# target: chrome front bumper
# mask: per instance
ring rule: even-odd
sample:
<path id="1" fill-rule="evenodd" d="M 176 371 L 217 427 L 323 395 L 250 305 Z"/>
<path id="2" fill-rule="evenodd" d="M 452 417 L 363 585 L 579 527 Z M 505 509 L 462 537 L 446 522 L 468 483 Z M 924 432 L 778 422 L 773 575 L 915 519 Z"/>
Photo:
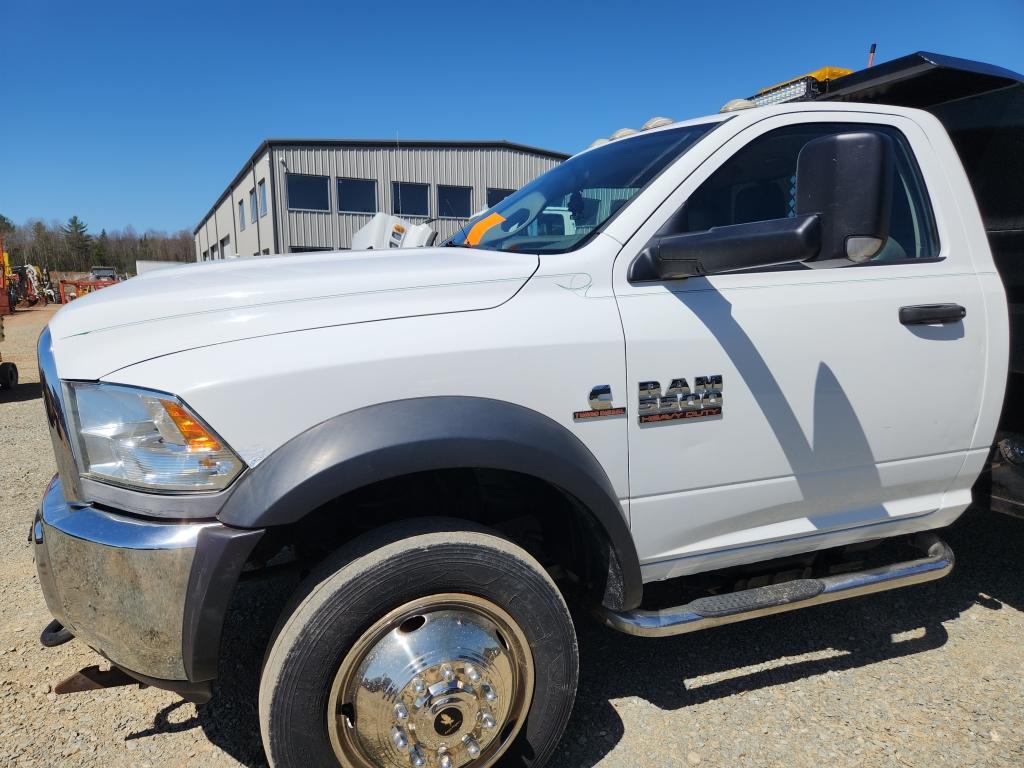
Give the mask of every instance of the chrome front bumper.
<path id="1" fill-rule="evenodd" d="M 78 638 L 124 669 L 154 678 L 172 681 L 191 678 L 184 653 L 190 639 L 189 616 L 190 583 L 202 532 L 226 528 L 217 522 L 181 523 L 147 521 L 90 507 L 75 507 L 67 504 L 60 480 L 55 476 L 48 486 L 34 520 L 32 535 L 40 583 L 49 611 Z"/>

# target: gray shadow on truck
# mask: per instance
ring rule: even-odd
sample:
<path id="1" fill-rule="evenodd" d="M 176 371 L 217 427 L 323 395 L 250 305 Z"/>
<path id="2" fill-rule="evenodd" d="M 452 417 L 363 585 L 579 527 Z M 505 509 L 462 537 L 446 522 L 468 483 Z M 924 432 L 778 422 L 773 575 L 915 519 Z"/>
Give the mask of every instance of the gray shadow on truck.
<path id="1" fill-rule="evenodd" d="M 884 490 L 868 438 L 843 386 L 826 362 L 820 361 L 817 369 L 814 392 L 812 437 L 808 439 L 786 393 L 753 341 L 733 315 L 731 302 L 720 292 L 715 290 L 671 293 L 704 325 L 719 344 L 748 388 L 769 424 L 786 458 L 798 487 L 800 498 L 782 504 L 754 509 L 745 514 L 729 518 L 730 531 L 806 517 L 817 528 L 836 529 L 877 522 L 887 516 L 883 506 Z M 710 538 L 724 533 L 713 520 L 706 527 L 694 529 L 694 541 Z M 857 508 L 842 510 L 833 506 L 836 499 L 859 499 Z M 742 464 L 744 445 L 732 447 L 734 461 Z M 729 394 L 726 388 L 725 409 L 727 414 Z"/>

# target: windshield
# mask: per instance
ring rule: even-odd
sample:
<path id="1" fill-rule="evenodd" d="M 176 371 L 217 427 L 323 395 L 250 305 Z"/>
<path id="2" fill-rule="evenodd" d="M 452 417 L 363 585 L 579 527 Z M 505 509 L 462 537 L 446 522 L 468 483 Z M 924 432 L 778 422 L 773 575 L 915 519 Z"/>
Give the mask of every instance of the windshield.
<path id="1" fill-rule="evenodd" d="M 504 251 L 520 251 L 534 254 L 567 252 L 581 245 L 664 169 L 718 123 L 709 122 L 700 124 L 651 132 L 611 143 L 573 157 L 543 175 L 472 220 L 451 238 L 448 244 Z"/>

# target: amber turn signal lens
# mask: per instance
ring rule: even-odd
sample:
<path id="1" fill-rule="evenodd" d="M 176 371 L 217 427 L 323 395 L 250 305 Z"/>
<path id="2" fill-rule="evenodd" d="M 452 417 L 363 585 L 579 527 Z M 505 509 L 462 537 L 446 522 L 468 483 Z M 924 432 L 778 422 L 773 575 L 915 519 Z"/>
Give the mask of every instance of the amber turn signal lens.
<path id="1" fill-rule="evenodd" d="M 179 404 L 172 401 L 160 399 L 161 404 L 185 439 L 188 450 L 200 452 L 219 451 L 223 450 L 221 444 Z"/>

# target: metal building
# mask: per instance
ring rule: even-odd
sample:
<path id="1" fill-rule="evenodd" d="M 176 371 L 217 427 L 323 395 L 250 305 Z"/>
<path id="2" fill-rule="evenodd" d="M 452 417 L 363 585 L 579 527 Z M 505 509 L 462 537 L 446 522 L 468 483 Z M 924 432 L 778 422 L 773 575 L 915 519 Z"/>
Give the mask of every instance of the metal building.
<path id="1" fill-rule="evenodd" d="M 461 228 L 474 213 L 484 209 L 569 157 L 565 154 L 503 141 L 403 141 L 270 139 L 260 145 L 194 231 L 197 261 L 205 261 L 246 255 L 344 249 L 350 246 L 352 235 L 380 211 L 394 213 L 414 223 L 429 221 L 443 239 Z"/>

